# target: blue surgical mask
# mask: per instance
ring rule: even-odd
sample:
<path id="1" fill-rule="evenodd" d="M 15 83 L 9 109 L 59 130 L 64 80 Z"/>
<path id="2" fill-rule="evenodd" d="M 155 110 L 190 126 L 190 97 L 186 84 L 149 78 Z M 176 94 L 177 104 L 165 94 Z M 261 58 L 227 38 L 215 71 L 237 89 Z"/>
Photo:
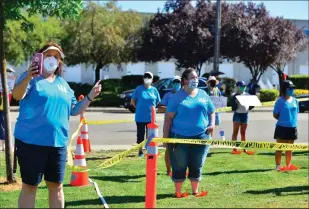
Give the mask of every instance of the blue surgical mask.
<path id="1" fill-rule="evenodd" d="M 180 90 L 181 86 L 180 83 L 173 83 L 172 86 L 172 90 L 176 91 Z"/>
<path id="2" fill-rule="evenodd" d="M 286 93 L 288 97 L 289 96 L 293 96 L 295 92 L 295 90 L 290 88 L 288 88 Z"/>
<path id="3" fill-rule="evenodd" d="M 194 89 L 198 87 L 198 79 L 191 79 L 189 82 L 189 88 Z"/>

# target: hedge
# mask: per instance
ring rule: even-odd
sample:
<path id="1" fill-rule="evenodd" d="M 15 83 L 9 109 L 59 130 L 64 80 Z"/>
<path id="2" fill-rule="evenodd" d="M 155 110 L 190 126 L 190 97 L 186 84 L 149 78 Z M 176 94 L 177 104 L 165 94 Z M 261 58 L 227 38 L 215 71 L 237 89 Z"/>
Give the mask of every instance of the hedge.
<path id="1" fill-rule="evenodd" d="M 278 98 L 279 94 L 279 91 L 275 89 L 261 89 L 260 91 L 260 95 L 259 97 L 261 102 L 265 102 L 274 101 Z"/>
<path id="2" fill-rule="evenodd" d="M 227 97 L 231 96 L 234 91 L 236 84 L 236 80 L 233 78 L 224 77 L 223 79 L 222 77 L 222 81 L 225 85 L 225 96 Z"/>
<path id="3" fill-rule="evenodd" d="M 295 93 L 294 94 L 295 96 L 302 95 L 308 95 L 309 94 L 309 90 L 307 89 L 295 89 Z"/>
<path id="4" fill-rule="evenodd" d="M 122 79 L 121 79 L 124 86 L 129 86 L 133 84 L 137 86 L 143 84 L 143 75 L 125 75 L 127 76 L 123 76 Z M 160 79 L 159 76 L 154 75 L 153 82 L 155 82 Z"/>
<path id="5" fill-rule="evenodd" d="M 291 75 L 290 77 L 289 75 L 289 80 L 291 80 L 292 81 L 295 86 L 296 84 L 297 89 L 308 89 L 309 91 L 309 75 Z"/>

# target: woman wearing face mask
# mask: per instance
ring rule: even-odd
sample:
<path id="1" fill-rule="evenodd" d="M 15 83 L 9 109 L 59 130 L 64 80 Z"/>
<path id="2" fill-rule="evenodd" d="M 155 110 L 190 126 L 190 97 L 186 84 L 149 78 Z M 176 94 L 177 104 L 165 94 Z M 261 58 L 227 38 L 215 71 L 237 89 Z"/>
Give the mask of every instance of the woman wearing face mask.
<path id="1" fill-rule="evenodd" d="M 18 207 L 34 208 L 37 188 L 42 179 L 43 175 L 49 192 L 49 206 L 52 208 L 64 208 L 63 182 L 66 164 L 68 136 L 69 132 L 69 121 L 70 115 L 75 116 L 85 111 L 93 99 L 100 94 L 101 86 L 98 81 L 88 95 L 82 101 L 77 102 L 73 91 L 65 80 L 60 76 L 63 72 L 63 66 L 64 54 L 62 49 L 56 43 L 48 43 L 37 52 L 44 54 L 42 75 L 39 74 L 37 63 L 32 64 L 18 79 L 13 90 L 13 96 L 16 100 L 20 100 L 20 107 L 14 133 L 16 149 L 16 154 L 20 168 L 21 177 L 23 183 L 18 203 Z"/>
<path id="2" fill-rule="evenodd" d="M 237 92 L 232 96 L 231 101 L 232 111 L 234 111 L 233 120 L 233 129 L 232 140 L 236 141 L 239 130 L 240 128 L 241 140 L 242 141 L 246 141 L 246 131 L 248 123 L 248 112 L 254 108 L 253 106 L 244 106 L 240 104 L 236 97 L 236 96 L 241 95 L 249 95 L 249 94 L 245 92 L 246 88 L 246 83 L 243 81 L 237 81 L 236 86 Z M 253 155 L 254 153 L 253 151 L 249 151 L 245 149 L 244 148 L 244 152 L 249 155 Z M 232 154 L 241 154 L 241 151 L 236 150 L 238 149 L 233 149 Z"/>
<path id="3" fill-rule="evenodd" d="M 168 103 L 164 126 L 164 138 L 175 138 L 198 139 L 205 140 L 209 139 L 209 135 L 213 132 L 215 117 L 215 109 L 209 97 L 205 91 L 197 88 L 198 86 L 198 77 L 196 71 L 192 67 L 183 72 L 181 80 L 184 89 L 179 90 Z M 198 192 L 198 189 L 201 178 L 203 165 L 206 159 L 209 148 L 208 145 L 175 144 L 174 144 L 168 144 L 168 149 L 172 167 L 172 180 L 174 181 L 176 192 L 176 197 L 180 198 L 188 195 L 181 193 L 182 185 L 186 177 L 186 171 L 189 167 L 189 171 L 188 178 L 191 180 L 192 194 L 198 197 L 207 195 L 207 191 Z M 213 122 L 209 125 L 209 118 L 210 116 Z"/>
<path id="4" fill-rule="evenodd" d="M 221 95 L 221 93 L 218 87 L 217 86 L 219 82 L 214 76 L 210 76 L 208 79 L 207 83 L 208 85 L 208 89 L 207 87 L 206 91 L 209 96 L 220 97 Z M 218 126 L 220 125 L 220 114 L 216 112 L 215 115 L 215 125 Z"/>
<path id="5" fill-rule="evenodd" d="M 281 96 L 276 102 L 274 107 L 273 114 L 274 118 L 278 120 L 276 126 L 274 137 L 277 141 L 277 143 L 284 143 L 293 144 L 298 137 L 297 130 L 297 122 L 298 118 L 299 106 L 297 99 L 293 98 L 295 85 L 289 80 L 282 81 L 281 90 Z M 285 154 L 286 162 L 286 166 L 282 167 L 280 166 L 281 164 L 282 151 L 277 150 L 275 155 L 276 167 L 277 171 L 284 171 L 297 170 L 300 168 L 291 164 L 292 156 L 292 151 L 286 151 Z"/>
<path id="6" fill-rule="evenodd" d="M 159 111 L 162 112 L 166 112 L 166 108 L 169 102 L 175 93 L 181 89 L 181 79 L 179 76 L 175 76 L 172 81 L 172 91 L 165 94 L 162 100 L 159 105 Z M 166 147 L 165 156 L 165 163 L 167 171 L 167 175 L 171 176 L 171 167 L 168 153 L 168 149 Z"/>
<path id="7" fill-rule="evenodd" d="M 145 139 L 145 133 L 147 130 L 147 126 L 151 121 L 151 107 L 156 107 L 161 100 L 160 97 L 159 93 L 155 87 L 151 86 L 153 79 L 153 74 L 150 72 L 146 72 L 144 75 L 144 84 L 137 87 L 133 93 L 132 96 L 131 103 L 136 109 L 135 115 L 135 119 L 137 127 L 137 144 L 138 144 L 142 143 Z M 137 154 L 141 157 L 143 157 L 142 147 Z"/>

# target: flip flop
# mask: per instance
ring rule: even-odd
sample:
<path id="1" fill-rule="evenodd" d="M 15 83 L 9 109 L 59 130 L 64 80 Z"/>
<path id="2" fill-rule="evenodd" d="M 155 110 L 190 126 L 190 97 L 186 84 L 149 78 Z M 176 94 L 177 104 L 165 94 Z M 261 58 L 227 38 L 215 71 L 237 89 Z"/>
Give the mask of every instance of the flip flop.
<path id="1" fill-rule="evenodd" d="M 192 194 L 196 197 L 203 197 L 207 195 L 208 195 L 208 191 L 202 191 L 198 193 L 194 193 Z"/>

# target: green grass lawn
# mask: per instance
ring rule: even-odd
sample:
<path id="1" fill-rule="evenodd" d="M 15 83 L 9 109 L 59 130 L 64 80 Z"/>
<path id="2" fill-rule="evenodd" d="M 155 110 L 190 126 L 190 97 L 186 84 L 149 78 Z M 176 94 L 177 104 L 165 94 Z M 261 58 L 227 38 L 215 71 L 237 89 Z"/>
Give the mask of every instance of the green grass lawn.
<path id="1" fill-rule="evenodd" d="M 157 193 L 157 207 L 164 208 L 226 208 L 230 207 L 235 208 L 266 208 L 264 207 L 280 208 L 284 207 L 289 208 L 308 208 L 308 194 L 309 190 L 308 181 L 308 160 L 309 152 L 294 152 L 293 164 L 301 166 L 300 170 L 287 173 L 280 173 L 275 171 L 274 156 L 272 152 L 260 152 L 253 156 L 243 155 L 231 155 L 229 149 L 212 149 L 208 157 L 203 172 L 203 178 L 201 182 L 201 189 L 210 191 L 207 197 L 197 198 L 191 196 L 181 199 L 177 199 L 173 198 L 174 192 L 174 187 L 169 177 L 165 175 L 165 169 L 163 156 L 159 158 L 159 163 Z M 143 158 L 138 158 L 134 156 L 130 156 L 111 168 L 89 171 L 89 175 L 92 180 L 97 182 L 103 196 L 111 208 L 143 208 L 145 197 L 145 168 L 146 160 Z M 66 204 L 66 207 L 73 208 L 94 208 L 103 207 L 96 194 L 93 186 L 79 188 L 70 186 L 71 171 L 67 170 L 64 188 Z M 4 185 L 0 185 L 0 208 L 7 207 L 17 207 L 17 202 L 19 191 L 3 191 Z M 87 156 L 87 163 L 90 168 L 101 163 L 106 159 L 116 154 L 116 152 L 109 152 L 93 152 Z M 44 183 L 42 183 L 37 194 L 37 198 L 36 207 L 48 207 L 47 194 L 47 189 Z M 3 151 L 0 154 L 0 176 L 5 177 L 4 156 Z M 184 185 L 184 190 L 191 192 L 188 179 Z"/>

